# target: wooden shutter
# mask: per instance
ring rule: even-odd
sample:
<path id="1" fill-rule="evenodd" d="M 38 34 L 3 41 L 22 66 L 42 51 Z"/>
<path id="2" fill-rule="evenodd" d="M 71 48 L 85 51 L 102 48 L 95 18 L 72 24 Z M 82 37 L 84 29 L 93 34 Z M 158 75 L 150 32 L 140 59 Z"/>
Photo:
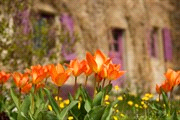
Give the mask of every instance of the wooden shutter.
<path id="1" fill-rule="evenodd" d="M 163 35 L 164 49 L 164 56 L 166 61 L 168 61 L 172 60 L 172 47 L 171 34 L 169 29 L 168 28 L 164 28 L 163 31 Z"/>

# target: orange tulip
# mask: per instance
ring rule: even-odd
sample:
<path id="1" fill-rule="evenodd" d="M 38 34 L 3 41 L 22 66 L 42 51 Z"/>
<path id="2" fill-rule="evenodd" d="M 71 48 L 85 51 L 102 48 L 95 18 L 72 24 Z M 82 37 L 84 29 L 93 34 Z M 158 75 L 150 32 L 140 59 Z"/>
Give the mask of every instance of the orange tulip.
<path id="1" fill-rule="evenodd" d="M 168 69 L 166 73 L 165 74 L 166 79 L 170 86 L 173 87 L 176 85 L 178 77 L 178 72 L 173 71 L 172 69 Z"/>
<path id="2" fill-rule="evenodd" d="M 31 70 L 32 82 L 33 84 L 37 84 L 43 81 L 44 79 L 45 78 L 46 78 L 48 74 L 48 70 L 47 66 L 43 67 L 45 66 L 38 65 L 36 66 L 31 66 L 31 68 L 32 72 Z"/>
<path id="3" fill-rule="evenodd" d="M 178 73 L 176 81 L 176 85 L 180 85 L 180 71 L 177 71 L 177 75 Z"/>
<path id="4" fill-rule="evenodd" d="M 48 69 L 49 67 L 49 73 L 51 77 L 53 82 L 58 86 L 61 86 L 66 82 L 70 75 L 71 71 L 70 69 L 69 71 L 69 69 L 65 71 L 62 65 L 61 64 L 57 64 L 55 67 L 52 63 L 52 65 L 49 65 Z"/>
<path id="5" fill-rule="evenodd" d="M 156 92 L 159 94 L 161 94 L 162 90 L 161 92 L 162 89 L 165 93 L 172 91 L 172 87 L 169 83 L 168 81 L 164 81 L 160 86 L 156 85 Z"/>
<path id="6" fill-rule="evenodd" d="M 161 90 L 159 85 L 156 84 L 156 92 L 159 94 L 161 94 Z"/>
<path id="7" fill-rule="evenodd" d="M 89 76 L 92 72 L 92 68 L 91 70 L 88 64 L 87 60 L 83 60 L 82 63 L 84 65 L 84 69 L 82 70 L 84 70 L 84 74 L 87 76 Z"/>
<path id="8" fill-rule="evenodd" d="M 86 54 L 86 59 L 91 69 L 96 73 L 100 72 L 103 64 L 107 64 L 112 60 L 107 58 L 106 57 L 100 50 L 98 50 L 94 53 L 96 54 L 93 56 L 88 52 Z"/>
<path id="9" fill-rule="evenodd" d="M 0 84 L 2 84 L 6 83 L 10 76 L 11 75 L 4 72 L 5 71 L 0 71 Z"/>
<path id="10" fill-rule="evenodd" d="M 71 60 L 69 65 L 65 64 L 72 70 L 72 74 L 76 77 L 80 75 L 84 70 L 85 68 L 83 60 L 82 62 L 78 62 L 80 61 L 76 59 L 72 60 Z"/>
<path id="11" fill-rule="evenodd" d="M 122 76 L 125 72 L 126 71 L 120 71 L 120 65 L 118 65 L 110 63 L 108 66 L 107 73 L 107 79 L 110 80 L 115 80 Z"/>
<path id="12" fill-rule="evenodd" d="M 28 81 L 21 89 L 21 93 L 25 93 L 23 94 L 29 93 L 29 91 L 30 91 L 32 87 L 32 83 L 28 83 Z"/>
<path id="13" fill-rule="evenodd" d="M 24 87 L 29 80 L 29 77 L 27 73 L 23 74 L 18 72 L 14 72 L 12 75 L 15 83 L 17 87 L 21 88 Z"/>

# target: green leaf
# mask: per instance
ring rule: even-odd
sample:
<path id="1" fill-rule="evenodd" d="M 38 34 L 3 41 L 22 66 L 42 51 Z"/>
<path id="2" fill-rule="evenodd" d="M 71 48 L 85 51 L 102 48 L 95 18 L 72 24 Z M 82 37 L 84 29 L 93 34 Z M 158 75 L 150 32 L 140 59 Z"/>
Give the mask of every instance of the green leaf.
<path id="1" fill-rule="evenodd" d="M 73 96 L 69 93 L 68 92 L 68 97 L 70 101 L 73 101 L 74 100 Z"/>
<path id="2" fill-rule="evenodd" d="M 111 114 L 112 116 L 113 108 L 111 106 L 107 106 L 105 109 L 105 110 L 102 116 L 101 120 L 110 120 Z"/>
<path id="3" fill-rule="evenodd" d="M 56 102 L 50 94 L 49 90 L 45 88 L 44 87 L 45 93 L 46 93 L 49 100 L 50 104 L 51 105 L 53 110 L 56 114 L 57 115 L 59 115 L 60 111 L 59 107 Z"/>
<path id="4" fill-rule="evenodd" d="M 31 101 L 30 100 L 30 96 L 28 96 L 30 95 L 26 96 L 23 102 L 20 107 L 20 111 L 19 109 L 17 118 L 18 120 L 22 120 L 27 119 L 28 112 L 30 108 Z"/>
<path id="5" fill-rule="evenodd" d="M 85 103 L 84 107 L 87 112 L 89 112 L 91 109 L 91 105 L 90 101 L 86 100 Z"/>
<path id="6" fill-rule="evenodd" d="M 91 102 L 92 102 L 91 98 L 87 92 L 84 87 L 80 86 L 81 90 L 81 94 L 84 101 L 87 100 Z"/>
<path id="7" fill-rule="evenodd" d="M 75 94 L 75 99 L 76 101 L 79 97 L 81 93 L 81 88 L 79 87 Z"/>
<path id="8" fill-rule="evenodd" d="M 166 106 L 167 108 L 168 104 L 168 98 L 164 91 L 162 91 L 162 95 L 164 103 Z"/>
<path id="9" fill-rule="evenodd" d="M 110 120 L 110 118 L 113 112 L 113 108 L 118 102 L 118 100 L 115 100 L 115 101 L 111 103 L 111 104 L 106 107 L 101 119 L 102 120 Z"/>
<path id="10" fill-rule="evenodd" d="M 61 120 L 65 120 L 65 118 L 69 110 L 75 106 L 78 102 L 79 101 L 71 101 L 71 103 L 61 111 L 60 115 L 58 115 L 58 119 Z"/>
<path id="11" fill-rule="evenodd" d="M 95 106 L 101 105 L 101 104 L 104 98 L 104 94 L 101 90 L 95 97 L 93 100 L 93 104 L 92 102 L 93 106 Z"/>
<path id="12" fill-rule="evenodd" d="M 101 120 L 102 116 L 104 112 L 105 108 L 104 106 L 94 106 L 96 107 L 92 107 L 94 108 L 86 115 L 84 120 Z"/>
<path id="13" fill-rule="evenodd" d="M 10 89 L 10 93 L 13 100 L 18 110 L 19 110 L 19 103 L 20 105 L 19 100 L 17 96 L 12 89 Z"/>
<path id="14" fill-rule="evenodd" d="M 112 90 L 112 84 L 111 84 L 107 85 L 107 86 L 103 88 L 103 92 L 104 90 L 106 95 L 107 94 Z"/>
<path id="15" fill-rule="evenodd" d="M 170 119 L 174 120 L 178 120 L 176 109 L 175 109 L 172 115 L 172 118 Z"/>

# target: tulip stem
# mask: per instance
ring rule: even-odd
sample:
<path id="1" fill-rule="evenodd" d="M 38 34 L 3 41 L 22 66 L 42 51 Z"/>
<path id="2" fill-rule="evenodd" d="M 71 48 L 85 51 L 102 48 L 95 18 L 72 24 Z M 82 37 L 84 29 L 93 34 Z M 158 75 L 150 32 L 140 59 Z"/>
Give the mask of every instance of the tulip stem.
<path id="1" fill-rule="evenodd" d="M 105 80 L 105 78 L 103 79 L 102 88 L 104 88 L 106 78 Z"/>
<path id="2" fill-rule="evenodd" d="M 86 76 L 85 85 L 85 89 L 87 85 L 88 76 Z"/>
<path id="3" fill-rule="evenodd" d="M 21 88 L 19 88 L 19 107 L 21 103 Z"/>
<path id="4" fill-rule="evenodd" d="M 77 77 L 75 77 L 75 83 L 74 88 L 76 94 L 77 88 Z"/>
<path id="5" fill-rule="evenodd" d="M 58 95 L 56 96 L 60 97 L 61 91 L 61 86 L 58 86 Z"/>
<path id="6" fill-rule="evenodd" d="M 3 91 L 3 84 L 2 82 L 1 90 L 0 91 L 0 95 Z"/>
<path id="7" fill-rule="evenodd" d="M 96 94 L 96 80 L 95 78 L 94 85 L 94 98 Z M 95 75 L 96 77 L 97 72 Z"/>

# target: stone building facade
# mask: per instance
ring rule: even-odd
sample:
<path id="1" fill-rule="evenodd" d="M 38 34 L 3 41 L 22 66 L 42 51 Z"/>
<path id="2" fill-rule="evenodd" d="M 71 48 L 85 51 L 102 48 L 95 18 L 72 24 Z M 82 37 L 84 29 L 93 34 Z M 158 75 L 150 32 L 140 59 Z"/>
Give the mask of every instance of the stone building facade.
<path id="1" fill-rule="evenodd" d="M 30 6 L 31 16 L 36 17 L 45 18 L 49 23 L 51 28 L 57 31 L 63 31 L 68 32 L 69 39 L 62 42 L 60 42 L 59 38 L 62 34 L 56 31 L 54 40 L 50 38 L 50 43 L 54 41 L 54 45 L 57 57 L 57 62 L 61 61 L 61 59 L 68 61 L 76 57 L 82 60 L 85 56 L 86 51 L 94 52 L 97 48 L 104 52 L 107 56 L 112 57 L 113 62 L 121 64 L 121 69 L 128 71 L 125 76 L 112 83 L 115 85 L 120 85 L 126 87 L 135 92 L 147 92 L 145 91 L 154 92 L 155 90 L 155 84 L 161 83 L 164 78 L 163 73 L 166 71 L 167 67 L 173 67 L 173 62 L 171 36 L 171 26 L 170 13 L 174 10 L 172 4 L 167 0 L 72 0 L 53 0 L 55 1 L 47 0 L 35 0 L 31 8 Z M 78 34 L 78 41 L 76 42 L 75 32 Z"/>
<path id="2" fill-rule="evenodd" d="M 173 58 L 174 62 L 173 60 L 174 65 L 174 69 L 179 70 L 180 70 L 180 1 L 176 0 L 172 0 L 171 3 L 174 7 L 174 10 L 172 11 L 170 16 L 172 24 L 172 28 L 173 46 L 174 46 L 173 48 L 173 52 L 174 60 Z"/>

